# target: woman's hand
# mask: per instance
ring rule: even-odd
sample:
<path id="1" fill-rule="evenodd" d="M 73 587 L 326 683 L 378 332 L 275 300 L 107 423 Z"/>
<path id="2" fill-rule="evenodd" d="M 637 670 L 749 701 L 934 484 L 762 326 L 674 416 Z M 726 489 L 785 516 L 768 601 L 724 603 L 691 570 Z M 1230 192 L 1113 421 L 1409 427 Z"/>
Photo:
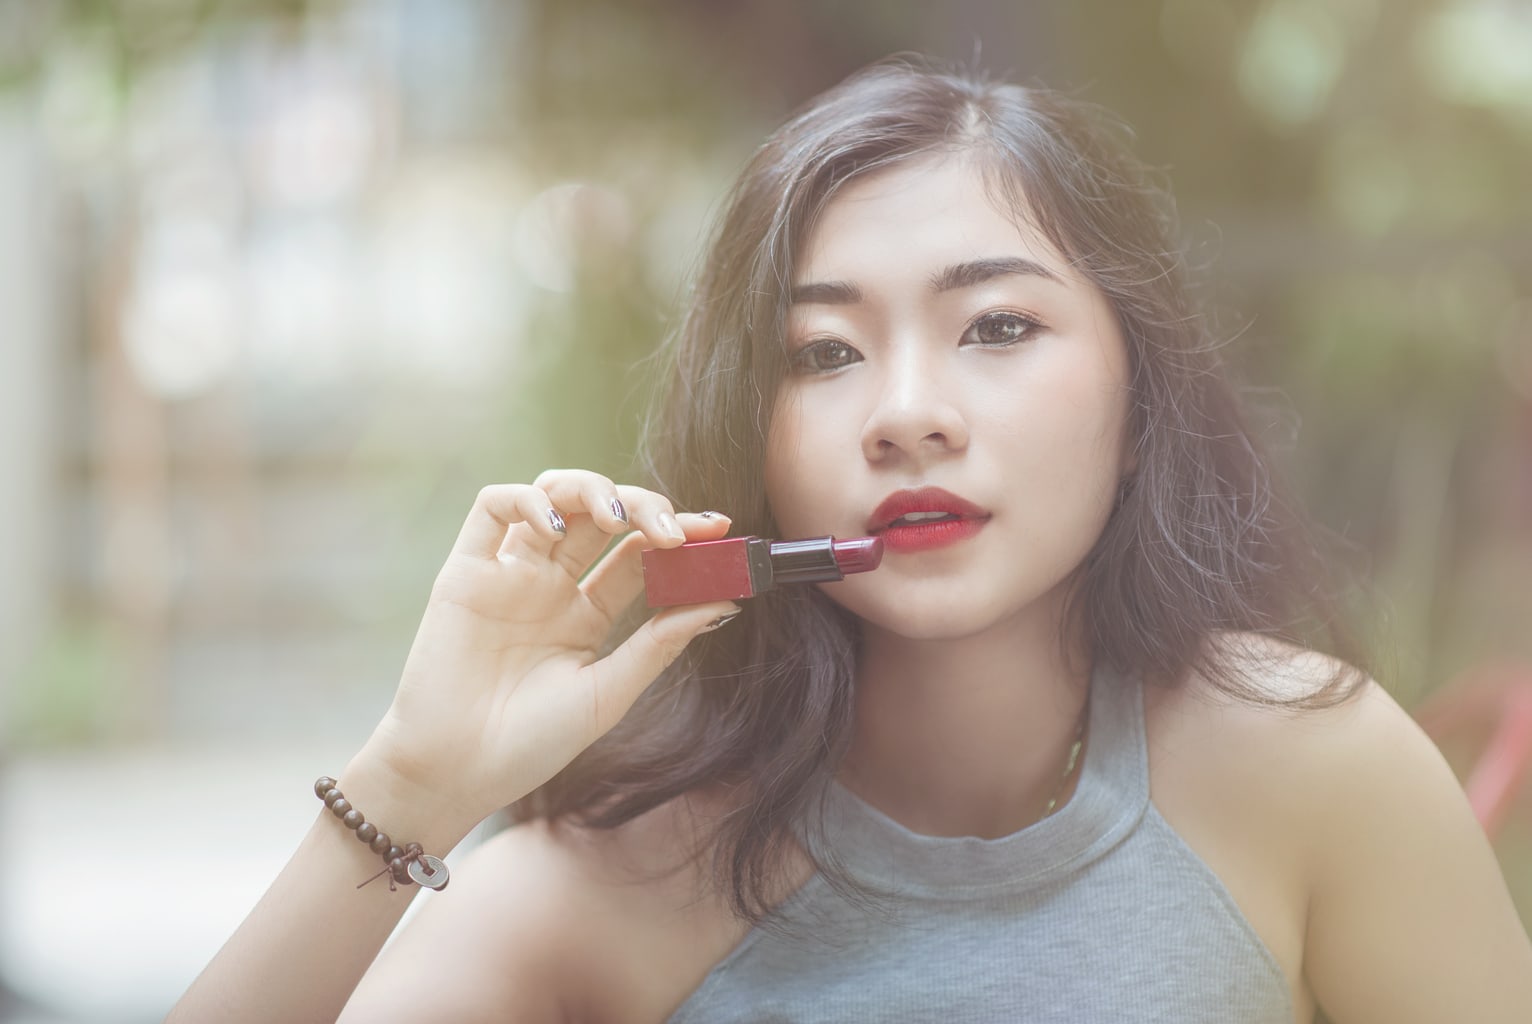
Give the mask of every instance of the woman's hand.
<path id="1" fill-rule="evenodd" d="M 641 550 L 721 537 L 729 526 L 724 516 L 675 515 L 668 499 L 645 489 L 617 485 L 593 472 L 560 470 L 543 473 L 532 485 L 492 485 L 481 491 L 434 586 L 392 706 L 353 764 L 390 775 L 402 788 L 428 798 L 469 827 L 546 781 L 619 720 L 640 694 L 694 637 L 738 609 L 727 602 L 667 609 L 655 615 L 606 658 L 596 656 L 614 620 L 642 592 Z M 599 558 L 613 537 L 626 533 L 605 558 Z"/>

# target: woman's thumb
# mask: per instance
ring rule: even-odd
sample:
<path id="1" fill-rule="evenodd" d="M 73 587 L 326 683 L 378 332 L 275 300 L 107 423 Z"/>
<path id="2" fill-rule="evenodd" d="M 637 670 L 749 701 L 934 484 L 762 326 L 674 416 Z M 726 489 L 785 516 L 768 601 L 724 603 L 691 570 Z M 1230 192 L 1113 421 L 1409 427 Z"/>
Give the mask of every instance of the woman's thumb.
<path id="1" fill-rule="evenodd" d="M 638 697 L 682 652 L 695 637 L 726 625 L 741 613 L 739 606 L 730 602 L 716 602 L 703 605 L 668 608 L 653 616 L 604 659 L 591 667 L 596 673 L 596 735 L 609 731 L 631 707 Z"/>

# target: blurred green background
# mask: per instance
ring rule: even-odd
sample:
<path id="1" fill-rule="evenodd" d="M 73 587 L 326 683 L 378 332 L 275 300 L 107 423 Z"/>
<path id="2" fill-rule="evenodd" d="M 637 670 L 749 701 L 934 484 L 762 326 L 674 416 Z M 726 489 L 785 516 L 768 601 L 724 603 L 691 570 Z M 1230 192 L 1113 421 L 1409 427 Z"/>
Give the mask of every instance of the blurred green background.
<path id="1" fill-rule="evenodd" d="M 562 0 L 0 0 L 0 624 L 0 737 L 7 777 L 0 846 L 49 864 L 50 810 L 37 784 L 68 777 L 122 814 L 130 845 L 152 844 L 153 813 L 127 809 L 145 778 L 218 800 L 230 771 L 289 755 L 319 774 L 312 753 L 354 749 L 385 707 L 434 572 L 478 486 L 566 464 L 622 473 L 648 391 L 646 358 L 673 320 L 710 211 L 754 144 L 794 106 L 868 61 L 905 49 L 1072 91 L 1119 112 L 1178 194 L 1191 258 L 1242 376 L 1259 390 L 1288 471 L 1322 523 L 1344 537 L 1373 594 L 1357 602 L 1386 684 L 1409 709 L 1488 666 L 1532 676 L 1532 4 L 1510 0 L 1146 0 L 1142 2 Z M 109 1009 L 48 978 L 48 949 L 75 953 L 101 926 L 66 924 L 100 908 L 32 881 L 0 890 L 0 967 L 26 998 L 71 1019 L 154 1019 L 213 949 L 196 945 Z M 1496 843 L 1524 919 L 1532 920 L 1532 794 L 1524 793 Z M 1455 767 L 1465 772 L 1488 735 L 1487 719 L 1442 736 Z M 294 835 L 264 837 L 279 864 Z M 239 885 L 264 887 L 266 861 Z"/>

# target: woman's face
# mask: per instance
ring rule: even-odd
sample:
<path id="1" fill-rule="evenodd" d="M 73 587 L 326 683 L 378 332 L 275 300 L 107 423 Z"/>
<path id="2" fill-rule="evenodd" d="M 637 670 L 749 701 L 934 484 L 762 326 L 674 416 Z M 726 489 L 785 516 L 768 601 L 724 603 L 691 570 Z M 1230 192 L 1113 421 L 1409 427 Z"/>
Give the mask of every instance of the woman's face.
<path id="1" fill-rule="evenodd" d="M 831 202 L 798 259 L 786 343 L 790 368 L 773 411 L 765 468 L 768 500 L 783 537 L 881 535 L 886 549 L 880 569 L 823 586 L 828 595 L 874 628 L 916 638 L 957 638 L 1027 615 L 1057 616 L 1071 579 L 1103 531 L 1125 471 L 1130 400 L 1127 353 L 1116 318 L 1102 293 L 1070 267 L 1041 234 L 991 202 L 977 168 L 960 156 L 924 158 L 856 181 Z"/>

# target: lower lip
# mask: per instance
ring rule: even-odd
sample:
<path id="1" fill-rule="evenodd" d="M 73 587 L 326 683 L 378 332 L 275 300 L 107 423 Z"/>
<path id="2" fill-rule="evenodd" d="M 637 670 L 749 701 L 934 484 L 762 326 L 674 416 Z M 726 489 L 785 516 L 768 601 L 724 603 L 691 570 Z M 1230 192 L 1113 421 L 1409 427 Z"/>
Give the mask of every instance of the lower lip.
<path id="1" fill-rule="evenodd" d="M 936 521 L 888 528 L 877 534 L 888 550 L 897 553 L 913 553 L 945 547 L 970 538 L 979 532 L 988 520 L 980 518 L 966 518 L 953 520 Z"/>

